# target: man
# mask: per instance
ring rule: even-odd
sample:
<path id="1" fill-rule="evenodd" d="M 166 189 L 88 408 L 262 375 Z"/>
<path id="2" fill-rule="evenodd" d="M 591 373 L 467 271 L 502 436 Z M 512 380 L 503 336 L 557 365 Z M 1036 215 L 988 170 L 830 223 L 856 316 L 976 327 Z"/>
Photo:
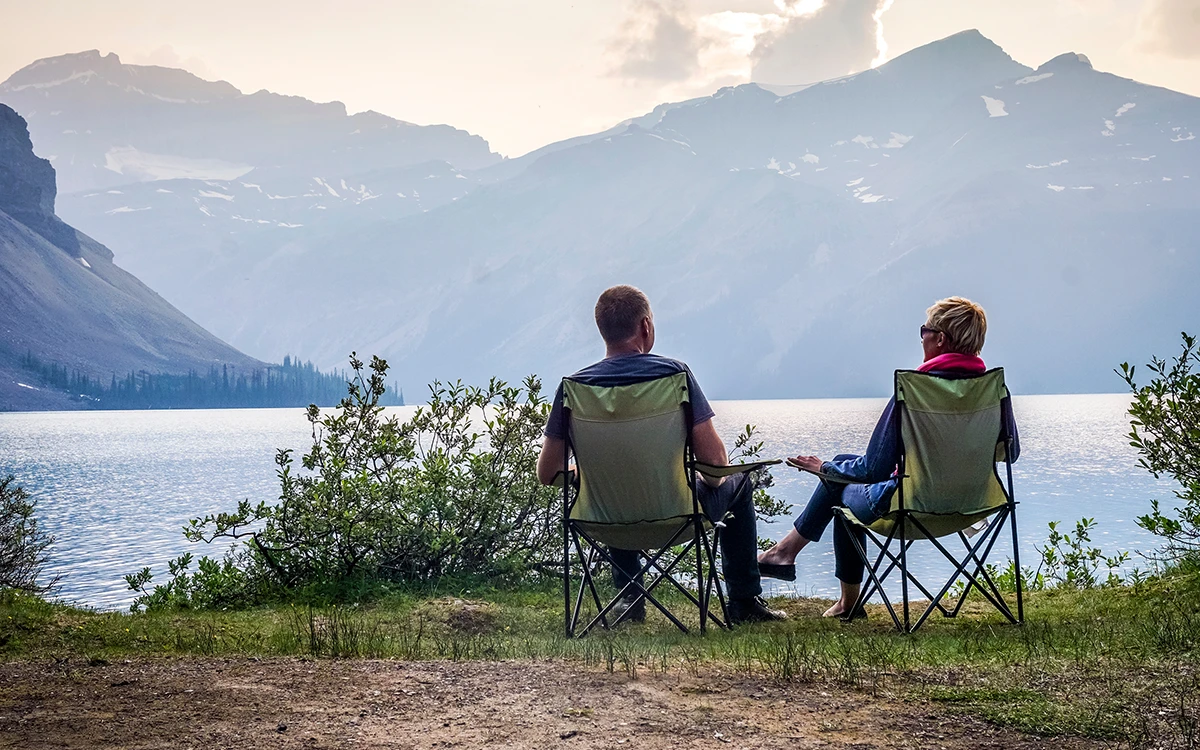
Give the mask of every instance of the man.
<path id="1" fill-rule="evenodd" d="M 693 450 L 697 461 L 716 466 L 728 465 L 727 452 L 712 422 L 714 412 L 685 364 L 650 353 L 655 341 L 653 316 L 647 296 L 635 287 L 620 284 L 603 291 L 595 307 L 595 320 L 606 347 L 605 358 L 573 374 L 570 379 L 601 387 L 615 387 L 653 380 L 686 371 L 693 417 Z M 725 518 L 726 527 L 721 536 L 722 567 L 729 598 L 730 624 L 787 619 L 785 613 L 770 609 L 762 598 L 757 558 L 757 535 L 752 484 L 745 474 L 725 481 L 705 479 L 696 489 L 703 509 L 714 520 Z M 537 468 L 538 479 L 544 484 L 551 484 L 563 465 L 567 437 L 562 430 L 562 384 L 556 392 Z M 638 551 L 612 549 L 614 583 L 620 590 L 640 568 Z M 631 606 L 631 597 L 613 610 L 619 620 L 644 620 L 644 601 Z"/>

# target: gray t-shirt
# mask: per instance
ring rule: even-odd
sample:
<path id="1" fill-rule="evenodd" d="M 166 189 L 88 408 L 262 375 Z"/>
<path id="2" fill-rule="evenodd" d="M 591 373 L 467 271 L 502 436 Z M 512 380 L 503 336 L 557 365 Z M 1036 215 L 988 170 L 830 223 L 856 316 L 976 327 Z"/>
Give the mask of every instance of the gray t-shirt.
<path id="1" fill-rule="evenodd" d="M 677 360 L 653 354 L 632 354 L 602 360 L 586 367 L 571 375 L 569 379 L 593 386 L 604 387 L 616 387 L 649 381 L 683 372 L 687 373 L 689 395 L 692 411 L 693 427 L 714 417 L 714 412 L 687 365 Z M 563 396 L 561 382 L 554 396 L 551 413 L 544 432 L 547 437 L 566 439 L 562 428 Z"/>

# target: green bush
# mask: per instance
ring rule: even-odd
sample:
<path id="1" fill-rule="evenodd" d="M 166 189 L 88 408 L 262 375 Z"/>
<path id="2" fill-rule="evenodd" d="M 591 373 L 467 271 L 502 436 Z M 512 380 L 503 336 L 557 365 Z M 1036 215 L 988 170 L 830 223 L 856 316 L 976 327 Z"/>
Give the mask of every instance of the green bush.
<path id="1" fill-rule="evenodd" d="M 251 603 L 283 593 L 315 592 L 322 598 L 342 599 L 380 582 L 421 582 L 452 575 L 511 579 L 553 571 L 560 552 L 559 493 L 536 482 L 536 461 L 549 408 L 537 379 L 531 376 L 518 388 L 494 379 L 484 388 L 434 382 L 429 401 L 405 422 L 384 415 L 379 400 L 385 391 L 386 361 L 373 357 L 368 374 L 362 362 L 352 355 L 347 397 L 326 415 L 313 405 L 306 412 L 312 428 L 312 445 L 297 467 L 289 449 L 276 454 L 281 493 L 277 504 L 241 502 L 235 511 L 192 520 L 184 530 L 188 540 L 209 542 L 224 538 L 241 542 L 222 563 L 204 557 L 193 574 L 190 554 L 170 563 L 171 582 L 148 590 L 154 578 L 148 568 L 126 577 L 130 588 L 140 594 L 133 607 L 211 607 Z"/>
<path id="2" fill-rule="evenodd" d="M 1090 589 L 1098 586 L 1113 587 L 1121 585 L 1122 579 L 1117 569 L 1129 559 L 1128 551 L 1121 551 L 1114 555 L 1105 555 L 1101 548 L 1091 546 L 1091 532 L 1097 527 L 1093 518 L 1083 518 L 1077 521 L 1074 533 L 1058 531 L 1059 521 L 1050 522 L 1047 543 L 1039 550 L 1042 560 L 1042 566 L 1034 577 L 1040 579 L 1041 586 L 1076 589 Z M 1103 581 L 1099 577 L 1101 572 L 1107 573 Z"/>
<path id="3" fill-rule="evenodd" d="M 1148 367 L 1152 377 L 1147 385 L 1138 386 L 1135 381 L 1135 367 L 1124 363 L 1118 371 L 1135 395 L 1129 410 L 1131 421 L 1130 443 L 1140 454 L 1139 464 L 1156 478 L 1170 476 L 1181 486 L 1175 493 L 1177 503 L 1173 513 L 1163 511 L 1158 500 L 1153 501 L 1150 513 L 1138 518 L 1139 525 L 1165 540 L 1166 545 L 1161 556 L 1169 563 L 1177 563 L 1182 559 L 1200 552 L 1200 373 L 1193 370 L 1200 362 L 1200 354 L 1196 337 L 1183 333 L 1182 352 L 1172 362 L 1153 358 Z"/>
<path id="4" fill-rule="evenodd" d="M 40 529 L 35 515 L 36 503 L 22 488 L 14 483 L 15 479 L 10 475 L 0 480 L 0 590 L 16 591 L 37 594 L 47 594 L 57 582 L 58 577 L 46 583 L 39 582 L 47 559 L 47 551 L 55 539 Z"/>

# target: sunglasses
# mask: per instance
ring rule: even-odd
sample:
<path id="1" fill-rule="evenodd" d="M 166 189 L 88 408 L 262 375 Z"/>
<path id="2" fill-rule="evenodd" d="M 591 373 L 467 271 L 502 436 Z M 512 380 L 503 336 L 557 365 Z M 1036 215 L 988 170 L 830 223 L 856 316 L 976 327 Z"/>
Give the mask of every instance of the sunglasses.
<path id="1" fill-rule="evenodd" d="M 925 324 L 920 327 L 920 335 L 922 340 L 926 334 L 933 334 L 944 333 L 941 330 L 926 326 Z"/>

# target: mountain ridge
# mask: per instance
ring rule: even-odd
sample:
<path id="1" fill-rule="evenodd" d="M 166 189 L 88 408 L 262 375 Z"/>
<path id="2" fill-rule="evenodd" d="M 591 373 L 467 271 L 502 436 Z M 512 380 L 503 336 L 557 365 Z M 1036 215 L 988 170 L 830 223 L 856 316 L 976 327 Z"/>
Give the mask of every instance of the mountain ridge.
<path id="1" fill-rule="evenodd" d="M 518 378 L 533 370 L 551 380 L 598 356 L 589 309 L 597 293 L 610 283 L 636 283 L 652 295 L 664 351 L 691 362 L 714 397 L 854 396 L 887 392 L 887 371 L 913 364 L 912 329 L 931 300 L 956 293 L 979 299 L 995 318 L 986 358 L 1012 366 L 1011 384 L 1046 391 L 1107 389 L 1113 362 L 1145 358 L 1175 344 L 1170 335 L 1200 313 L 1181 281 L 1199 272 L 1200 100 L 1093 70 L 1077 53 L 1066 53 L 1033 70 L 974 31 L 907 52 L 875 70 L 815 84 L 781 97 L 757 84 L 726 88 L 709 97 L 661 106 L 601 133 L 549 145 L 520 158 L 470 170 L 447 164 L 365 170 L 355 160 L 264 168 L 226 180 L 177 179 L 64 196 L 65 213 L 116 247 L 119 259 L 218 334 L 267 359 L 301 349 L 327 367 L 352 349 L 385 355 L 411 393 L 433 379 Z M 856 341 L 828 357 L 831 330 Z M 172 253 L 161 253 L 158 237 L 179 235 Z M 171 265 L 182 256 L 195 266 Z"/>

